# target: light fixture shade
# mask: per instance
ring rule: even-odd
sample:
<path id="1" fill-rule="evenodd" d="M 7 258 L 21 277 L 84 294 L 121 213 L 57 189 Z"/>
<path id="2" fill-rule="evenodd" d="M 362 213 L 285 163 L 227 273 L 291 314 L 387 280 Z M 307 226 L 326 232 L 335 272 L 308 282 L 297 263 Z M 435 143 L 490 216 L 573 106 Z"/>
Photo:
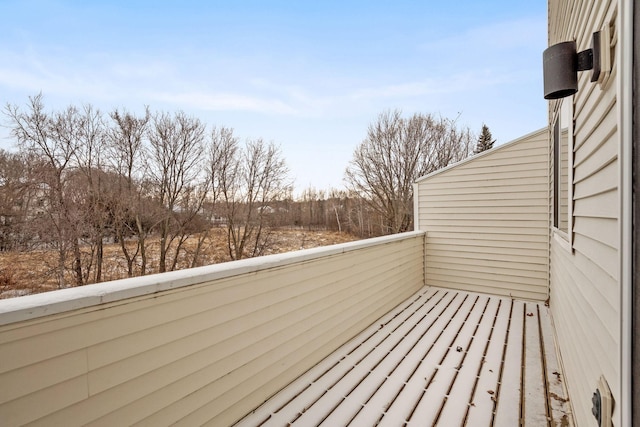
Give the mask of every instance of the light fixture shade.
<path id="1" fill-rule="evenodd" d="M 578 55 L 576 51 L 576 45 L 575 41 L 569 41 L 552 45 L 543 52 L 543 65 L 544 99 L 557 99 L 572 95 L 577 92 L 578 88 L 577 76 L 578 66 Z"/>

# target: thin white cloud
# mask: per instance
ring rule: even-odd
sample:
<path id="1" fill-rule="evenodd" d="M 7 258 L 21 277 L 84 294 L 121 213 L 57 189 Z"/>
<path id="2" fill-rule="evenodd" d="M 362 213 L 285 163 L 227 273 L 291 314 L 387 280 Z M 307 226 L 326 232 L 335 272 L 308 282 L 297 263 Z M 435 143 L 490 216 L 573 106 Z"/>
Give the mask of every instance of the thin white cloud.
<path id="1" fill-rule="evenodd" d="M 104 62 L 112 64 L 107 68 L 109 74 L 122 81 L 154 79 L 155 80 L 173 78 L 176 73 L 175 67 L 168 63 L 156 60 L 147 59 L 142 61 L 140 60 L 135 61 L 131 60 L 126 62 L 114 62 L 106 58 Z"/>
<path id="2" fill-rule="evenodd" d="M 236 58 L 224 58 L 224 68 L 215 62 L 206 63 L 207 59 L 183 56 L 175 63 L 173 58 L 143 57 L 129 52 L 126 57 L 97 53 L 82 57 L 71 52 L 57 51 L 38 52 L 34 49 L 18 52 L 0 49 L 0 57 L 6 58 L 0 66 L 0 91 L 4 86 L 14 92 L 21 90 L 31 94 L 39 92 L 92 102 L 100 100 L 112 104 L 120 104 L 128 100 L 143 104 L 164 103 L 164 107 L 189 110 L 246 112 L 312 118 L 345 116 L 414 104 L 422 97 L 424 108 L 432 108 L 434 102 L 447 96 L 466 97 L 460 104 L 461 109 L 480 89 L 512 82 L 521 77 L 514 69 L 514 50 L 531 46 L 534 33 L 539 33 L 545 22 L 535 18 L 494 24 L 470 29 L 454 36 L 423 44 L 418 49 L 424 53 L 422 59 L 416 56 L 413 68 L 421 61 L 434 61 L 432 68 L 425 67 L 425 77 L 416 79 L 416 75 L 398 73 L 393 80 L 380 80 L 380 85 L 370 84 L 375 80 L 358 79 L 361 70 L 342 69 L 338 72 L 330 67 L 323 71 L 310 70 L 302 80 L 294 73 L 287 74 L 286 68 L 277 76 L 260 73 L 262 64 Z M 482 55 L 489 57 L 488 61 L 471 61 Z M 327 76 L 337 77 L 342 81 L 331 81 Z M 507 48 L 509 54 L 499 56 Z"/>
<path id="3" fill-rule="evenodd" d="M 427 79 L 423 81 L 403 83 L 359 89 L 351 93 L 349 97 L 355 100 L 365 100 L 414 97 L 422 97 L 426 95 L 439 95 L 473 91 L 489 86 L 502 84 L 512 79 L 506 74 L 499 75 L 490 73 L 486 70 L 470 70 L 449 76 L 436 78 Z"/>
<path id="4" fill-rule="evenodd" d="M 30 94 L 42 92 L 46 95 L 57 95 L 65 97 L 92 100 L 112 101 L 122 99 L 137 99 L 146 104 L 156 101 L 171 104 L 180 109 L 199 109 L 209 111 L 219 111 L 223 110 L 257 112 L 268 114 L 295 115 L 300 113 L 299 109 L 286 102 L 287 96 L 263 96 L 248 91 L 236 94 L 233 90 L 221 92 L 200 82 L 191 80 L 188 75 L 182 74 L 171 64 L 157 60 L 153 61 L 140 58 L 126 62 L 98 55 L 78 61 L 67 61 L 31 51 L 22 54 L 5 50 L 0 53 L 7 60 L 0 64 L 0 88 L 5 87 L 13 91 L 23 91 Z M 298 99 L 298 104 L 305 95 L 300 92 L 293 97 Z M 289 91 L 289 98 L 294 94 Z"/>
<path id="5" fill-rule="evenodd" d="M 122 79 L 112 72 L 107 64 L 100 62 L 95 62 L 91 64 L 77 62 L 74 58 L 67 58 L 51 55 L 38 54 L 32 48 L 23 53 L 5 50 L 0 51 L 0 55 L 7 59 L 0 66 L 0 88 L 5 87 L 13 91 L 23 91 L 31 94 L 39 92 L 55 95 L 63 95 L 67 97 L 78 97 L 88 99 L 112 99 L 127 93 L 128 89 L 122 83 Z"/>
<path id="6" fill-rule="evenodd" d="M 530 47 L 537 47 L 542 39 L 543 42 L 547 34 L 540 30 L 546 28 L 546 17 L 534 17 L 498 22 L 487 25 L 470 28 L 449 37 L 425 43 L 420 46 L 421 51 L 450 52 L 454 55 L 463 52 L 474 52 L 478 54 Z"/>
<path id="7" fill-rule="evenodd" d="M 230 93 L 211 93 L 189 92 L 154 92 L 148 94 L 148 98 L 154 100 L 174 104 L 185 107 L 189 107 L 209 111 L 239 111 L 256 112 L 268 114 L 289 115 L 298 115 L 299 111 L 295 108 L 280 100 Z"/>

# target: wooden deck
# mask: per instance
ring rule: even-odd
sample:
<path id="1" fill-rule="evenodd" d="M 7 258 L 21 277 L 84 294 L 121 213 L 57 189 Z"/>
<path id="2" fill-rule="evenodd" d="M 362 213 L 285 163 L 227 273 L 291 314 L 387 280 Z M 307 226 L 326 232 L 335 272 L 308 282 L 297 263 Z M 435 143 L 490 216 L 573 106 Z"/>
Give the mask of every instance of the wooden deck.
<path id="1" fill-rule="evenodd" d="M 437 288 L 425 287 L 277 394 L 239 422 L 237 426 L 348 426 L 520 426 L 570 426 L 572 422 L 560 367 L 557 359 L 550 316 L 545 304 Z"/>

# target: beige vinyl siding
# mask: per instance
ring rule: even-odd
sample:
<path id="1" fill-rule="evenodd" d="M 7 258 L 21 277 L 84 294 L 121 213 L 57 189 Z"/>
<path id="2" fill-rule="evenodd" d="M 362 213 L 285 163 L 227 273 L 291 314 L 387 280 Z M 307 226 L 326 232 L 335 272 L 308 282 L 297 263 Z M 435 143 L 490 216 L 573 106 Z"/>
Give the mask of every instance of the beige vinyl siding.
<path id="1" fill-rule="evenodd" d="M 228 425 L 243 416 L 423 286 L 424 282 L 424 233 L 407 233 L 389 237 L 178 272 L 189 282 L 184 286 L 102 304 L 93 304 L 73 310 L 46 316 L 46 306 L 17 311 L 0 307 L 0 363 L 0 419 L 3 426 L 24 425 L 129 425 L 140 422 L 150 425 Z M 169 287 L 176 276 L 169 274 L 155 276 Z M 78 303 L 83 306 L 82 289 L 78 289 Z M 41 317 L 15 321 L 19 317 L 33 317 L 32 311 Z M 62 301 L 72 307 L 75 301 Z"/>
<path id="2" fill-rule="evenodd" d="M 545 301 L 548 295 L 549 221 L 548 131 L 544 129 L 536 132 L 418 180 L 416 189 L 420 230 L 426 231 L 426 281 L 428 285 Z"/>
<path id="3" fill-rule="evenodd" d="M 613 69 L 606 86 L 590 82 L 591 72 L 579 72 L 579 89 L 576 95 L 561 102 L 574 102 L 573 205 L 573 244 L 571 249 L 556 237 L 552 239 L 551 249 L 550 280 L 551 306 L 569 391 L 577 425 L 588 425 L 593 423 L 591 396 L 595 391 L 599 375 L 604 375 L 617 401 L 620 401 L 620 373 L 619 266 L 618 185 L 619 175 L 618 154 L 619 144 L 616 84 L 616 59 L 614 54 Z M 615 0 L 591 0 L 565 1 L 551 0 L 549 4 L 550 44 L 575 39 L 580 51 L 590 47 L 592 33 L 603 28 L 606 20 L 615 20 L 617 5 Z M 621 425 L 620 412 L 614 408 L 614 425 Z M 556 114 L 558 102 L 551 102 L 550 114 Z"/>

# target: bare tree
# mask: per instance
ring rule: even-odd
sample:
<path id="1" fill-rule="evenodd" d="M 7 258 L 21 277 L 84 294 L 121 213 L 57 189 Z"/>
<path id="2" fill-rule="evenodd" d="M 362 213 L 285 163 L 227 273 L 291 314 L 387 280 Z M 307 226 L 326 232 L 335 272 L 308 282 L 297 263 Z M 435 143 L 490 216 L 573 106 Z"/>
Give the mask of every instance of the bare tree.
<path id="1" fill-rule="evenodd" d="M 329 190 L 329 206 L 331 211 L 327 213 L 327 226 L 330 222 L 329 217 L 335 214 L 335 219 L 339 233 L 343 231 L 343 225 L 344 220 L 342 218 L 346 209 L 347 196 L 345 191 L 341 191 L 333 188 Z"/>
<path id="2" fill-rule="evenodd" d="M 147 259 L 146 248 L 146 238 L 150 231 L 150 222 L 144 214 L 150 212 L 147 205 L 151 204 L 145 199 L 141 183 L 145 181 L 146 170 L 143 160 L 145 156 L 145 143 L 150 114 L 146 107 L 144 115 L 140 116 L 124 111 L 115 110 L 110 113 L 112 124 L 108 131 L 109 150 L 112 168 L 119 178 L 115 187 L 111 194 L 111 210 L 114 217 L 114 232 L 127 264 L 127 275 L 131 278 L 134 274 L 134 267 L 140 255 L 140 275 L 146 274 Z M 136 246 L 131 248 L 126 244 L 129 236 L 135 236 Z"/>
<path id="3" fill-rule="evenodd" d="M 202 161 L 205 126 L 199 119 L 188 117 L 181 111 L 172 116 L 166 113 L 155 114 L 149 131 L 151 175 L 156 186 L 156 198 L 165 210 L 158 222 L 160 242 L 159 272 L 167 272 L 167 259 L 169 252 L 173 250 L 173 258 L 168 269 L 175 270 L 182 247 L 188 236 L 195 232 L 191 226 L 196 216 L 200 214 L 207 192 L 202 180 Z"/>
<path id="4" fill-rule="evenodd" d="M 380 214 L 373 209 L 371 203 L 364 199 L 361 195 L 351 191 L 345 200 L 346 208 L 345 207 L 347 220 L 346 219 L 347 228 L 349 232 L 364 238 L 382 235 L 384 230 L 380 226 Z"/>
<path id="5" fill-rule="evenodd" d="M 82 226 L 81 216 L 67 189 L 67 179 L 73 166 L 72 161 L 78 148 L 78 136 L 80 129 L 80 122 L 78 111 L 71 106 L 64 110 L 49 114 L 45 112 L 41 94 L 30 98 L 25 112 L 16 106 L 6 105 L 5 114 L 9 119 L 11 131 L 22 150 L 41 161 L 40 175 L 37 179 L 38 191 L 47 208 L 44 212 L 48 220 L 46 227 L 42 230 L 43 234 L 51 233 L 51 242 L 58 250 L 58 284 L 61 288 L 66 285 L 64 276 L 68 253 L 72 254 L 72 267 L 76 285 L 83 285 L 82 262 L 79 240 Z"/>
<path id="6" fill-rule="evenodd" d="M 102 281 L 103 249 L 103 243 L 108 231 L 110 220 L 106 197 L 107 184 L 110 178 L 104 171 L 103 159 L 106 143 L 105 125 L 100 111 L 89 105 L 84 105 L 82 110 L 78 112 L 78 130 L 75 136 L 77 148 L 74 152 L 74 162 L 79 172 L 76 177 L 75 188 L 73 192 L 76 205 L 82 208 L 80 212 L 82 222 L 85 226 L 84 235 L 88 238 L 84 241 L 90 248 L 89 255 L 85 255 L 84 270 L 84 283 Z M 93 268 L 95 259 L 95 270 Z"/>
<path id="7" fill-rule="evenodd" d="M 13 153 L 0 149 L 0 251 L 23 248 L 29 238 L 26 225 L 28 206 L 30 199 L 30 180 L 28 162 L 24 157 L 17 153 Z"/>
<path id="8" fill-rule="evenodd" d="M 468 129 L 457 129 L 455 120 L 435 117 L 431 115 L 415 114 L 408 118 L 403 118 L 399 110 L 381 113 L 376 122 L 369 126 L 367 137 L 357 148 L 345 174 L 345 179 L 351 190 L 362 196 L 381 217 L 383 234 L 391 234 L 410 230 L 413 222 L 413 184 L 417 178 L 469 156 L 471 136 Z"/>
<path id="9" fill-rule="evenodd" d="M 267 144 L 261 139 L 247 141 L 244 147 L 240 147 L 238 139 L 234 137 L 232 129 L 222 128 L 212 131 L 210 155 L 210 172 L 213 189 L 214 199 L 219 200 L 226 219 L 228 253 L 232 259 L 257 256 L 263 253 L 269 242 L 269 220 L 274 211 L 274 203 L 290 189 L 286 181 L 288 170 L 279 148 L 272 143 Z"/>
<path id="10" fill-rule="evenodd" d="M 326 228 L 327 224 L 326 225 L 325 194 L 324 190 L 319 190 L 314 187 L 308 187 L 303 192 L 299 202 L 301 205 L 301 212 L 300 224 L 304 226 L 309 230 Z"/>

